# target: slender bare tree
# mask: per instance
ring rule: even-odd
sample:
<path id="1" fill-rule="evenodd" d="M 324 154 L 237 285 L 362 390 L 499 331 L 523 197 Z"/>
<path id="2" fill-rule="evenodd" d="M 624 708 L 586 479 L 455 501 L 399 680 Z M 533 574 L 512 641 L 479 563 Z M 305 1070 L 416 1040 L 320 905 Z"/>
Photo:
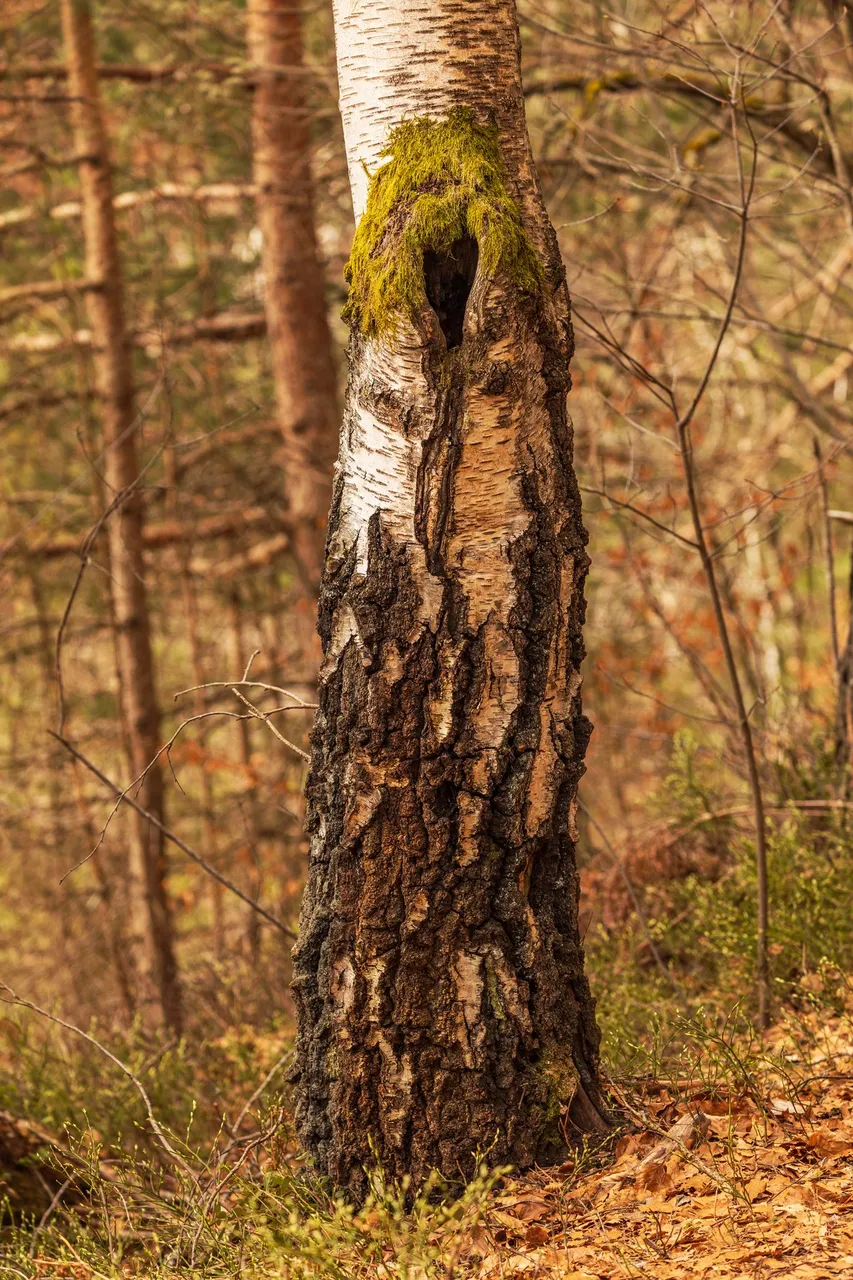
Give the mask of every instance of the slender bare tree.
<path id="1" fill-rule="evenodd" d="M 156 759 L 160 744 L 160 718 L 156 694 L 143 556 L 143 512 L 137 447 L 131 348 L 125 323 L 121 262 L 115 226 L 109 148 L 100 99 L 91 8 L 87 0 L 61 0 L 62 28 L 66 48 L 74 141 L 79 164 L 87 288 L 86 302 L 95 354 L 95 372 L 105 448 L 104 476 L 114 510 L 108 520 L 110 576 L 122 710 L 134 775 L 149 767 L 137 797 L 140 805 L 162 821 L 164 806 L 162 773 Z M 164 883 L 165 859 L 162 834 L 134 814 L 128 868 L 129 940 L 137 989 L 135 993 L 137 1009 L 149 1023 L 163 1022 L 176 1031 L 181 1026 L 181 999 L 168 902 Z"/>
<path id="2" fill-rule="evenodd" d="M 303 58 L 301 0 L 249 0 L 247 12 L 249 55 L 257 70 L 252 113 L 253 168 L 259 225 L 263 237 L 262 258 L 265 280 L 265 309 L 277 408 L 285 449 L 286 495 L 291 528 L 291 547 L 310 592 L 319 588 L 333 467 L 340 418 L 332 344 L 324 298 L 324 275 L 316 241 L 314 191 L 310 161 L 311 137 Z"/>
<path id="3" fill-rule="evenodd" d="M 335 0 L 335 20 L 341 103 L 357 229 L 350 265 L 350 373 L 320 606 L 324 659 L 308 796 L 311 857 L 293 978 L 299 1018 L 297 1125 L 320 1170 L 358 1191 L 366 1167 L 379 1160 L 387 1175 L 421 1178 L 434 1166 L 450 1179 L 472 1173 L 478 1153 L 522 1167 L 559 1153 L 566 1115 L 582 1130 L 606 1126 L 597 1081 L 598 1034 L 584 968 L 577 913 L 576 792 L 591 726 L 580 709 L 584 583 L 588 562 L 566 408 L 572 338 L 565 274 L 534 169 L 525 123 L 515 0 L 481 0 L 474 15 L 462 0 Z"/>

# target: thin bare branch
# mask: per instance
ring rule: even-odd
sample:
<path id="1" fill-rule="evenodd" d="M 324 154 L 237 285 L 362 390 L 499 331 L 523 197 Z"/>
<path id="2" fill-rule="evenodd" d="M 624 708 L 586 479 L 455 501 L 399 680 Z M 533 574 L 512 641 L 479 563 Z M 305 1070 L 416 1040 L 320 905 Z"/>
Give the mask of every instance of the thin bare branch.
<path id="1" fill-rule="evenodd" d="M 157 817 L 141 807 L 130 795 L 123 793 L 115 783 L 66 739 L 56 733 L 51 732 L 51 736 L 61 743 L 70 754 L 82 764 L 110 790 L 114 797 L 127 804 L 142 817 L 153 825 L 172 843 L 204 870 L 226 888 L 244 901 L 255 911 L 286 936 L 295 940 L 296 933 L 267 911 L 219 872 L 184 841 L 162 823 Z"/>

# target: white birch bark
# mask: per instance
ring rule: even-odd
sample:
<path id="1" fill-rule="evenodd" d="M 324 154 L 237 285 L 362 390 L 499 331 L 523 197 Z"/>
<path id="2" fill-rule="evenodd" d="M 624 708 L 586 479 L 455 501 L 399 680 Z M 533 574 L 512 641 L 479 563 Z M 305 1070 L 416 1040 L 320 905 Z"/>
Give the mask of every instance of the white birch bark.
<path id="1" fill-rule="evenodd" d="M 353 332 L 348 387 L 320 610 L 325 657 L 308 795 L 312 853 L 293 979 L 299 1016 L 297 1122 L 301 1136 L 322 1171 L 357 1190 L 377 1157 L 389 1175 L 421 1178 L 434 1166 L 451 1179 L 474 1171 L 476 1150 L 520 1166 L 558 1154 L 561 1108 L 582 1128 L 603 1125 L 596 1081 L 597 1032 L 579 942 L 574 854 L 576 791 L 589 729 L 580 707 L 585 543 L 565 405 L 572 340 L 564 272 L 536 178 L 525 124 L 514 0 L 335 0 L 335 21 L 342 113 L 356 218 L 365 214 L 369 181 L 396 126 L 423 116 L 445 119 L 462 108 L 480 125 L 496 127 L 507 183 L 544 272 L 537 295 L 524 295 L 506 275 L 475 272 L 457 343 L 429 305 L 376 338 Z"/>

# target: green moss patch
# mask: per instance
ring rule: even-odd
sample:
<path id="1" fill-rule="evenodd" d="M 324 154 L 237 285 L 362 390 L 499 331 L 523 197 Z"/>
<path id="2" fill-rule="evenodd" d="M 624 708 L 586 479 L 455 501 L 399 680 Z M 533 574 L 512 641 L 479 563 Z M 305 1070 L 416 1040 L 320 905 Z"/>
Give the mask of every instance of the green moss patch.
<path id="1" fill-rule="evenodd" d="M 545 1052 L 538 1068 L 541 1077 L 546 1084 L 548 1096 L 548 1119 L 555 1119 L 559 1117 L 562 1106 L 571 1101 L 578 1084 L 578 1073 L 572 1057 L 571 1050 L 568 1046 L 553 1044 Z"/>
<path id="2" fill-rule="evenodd" d="M 508 192 L 496 127 L 479 125 L 468 112 L 459 110 L 440 120 L 423 117 L 404 122 L 392 132 L 381 155 L 388 160 L 371 177 L 366 208 L 356 232 L 345 274 L 351 290 L 343 318 L 362 333 L 371 337 L 393 329 L 400 316 L 415 317 L 427 304 L 423 265 L 425 252 L 447 253 L 455 243 L 467 235 L 477 240 L 480 271 L 490 278 L 500 275 L 522 290 L 534 293 L 542 278 L 542 267 L 523 225 L 519 206 Z"/>

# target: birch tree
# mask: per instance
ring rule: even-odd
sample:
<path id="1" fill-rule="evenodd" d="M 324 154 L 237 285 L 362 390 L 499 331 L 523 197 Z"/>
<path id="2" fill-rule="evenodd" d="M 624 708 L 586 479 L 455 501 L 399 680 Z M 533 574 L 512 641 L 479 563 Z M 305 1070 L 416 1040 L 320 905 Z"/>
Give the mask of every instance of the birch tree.
<path id="1" fill-rule="evenodd" d="M 108 141 L 101 106 L 91 9 L 88 0 L 61 0 L 62 27 L 67 57 L 73 131 L 79 165 L 87 290 L 86 301 L 95 355 L 95 378 L 104 438 L 104 477 L 111 502 L 116 505 L 107 522 L 112 608 L 123 721 L 134 775 L 147 771 L 136 798 L 142 807 L 163 820 L 163 776 L 157 758 L 160 745 L 160 719 L 156 693 L 143 555 L 143 510 L 137 447 L 131 348 L 125 322 L 121 263 L 115 225 Z M 127 874 L 128 930 L 136 984 L 135 1001 L 142 1016 L 149 1022 L 163 1021 L 176 1031 L 181 1026 L 181 998 L 174 952 L 171 920 L 164 882 L 165 861 L 162 834 L 134 813 Z"/>
<path id="2" fill-rule="evenodd" d="M 566 409 L 572 338 L 565 274 L 537 181 L 524 116 L 514 0 L 335 0 L 335 22 L 342 116 L 357 228 L 349 268 L 350 370 L 320 604 L 324 660 L 308 790 L 310 867 L 293 970 L 299 1020 L 296 1124 L 320 1171 L 358 1191 L 366 1168 L 380 1161 L 387 1175 L 421 1178 L 434 1167 L 451 1179 L 472 1174 L 478 1154 L 522 1167 L 560 1154 L 566 1121 L 585 1131 L 606 1126 L 597 1081 L 598 1032 L 584 968 L 577 913 L 576 792 L 591 726 L 581 711 L 583 587 L 588 561 Z"/>

